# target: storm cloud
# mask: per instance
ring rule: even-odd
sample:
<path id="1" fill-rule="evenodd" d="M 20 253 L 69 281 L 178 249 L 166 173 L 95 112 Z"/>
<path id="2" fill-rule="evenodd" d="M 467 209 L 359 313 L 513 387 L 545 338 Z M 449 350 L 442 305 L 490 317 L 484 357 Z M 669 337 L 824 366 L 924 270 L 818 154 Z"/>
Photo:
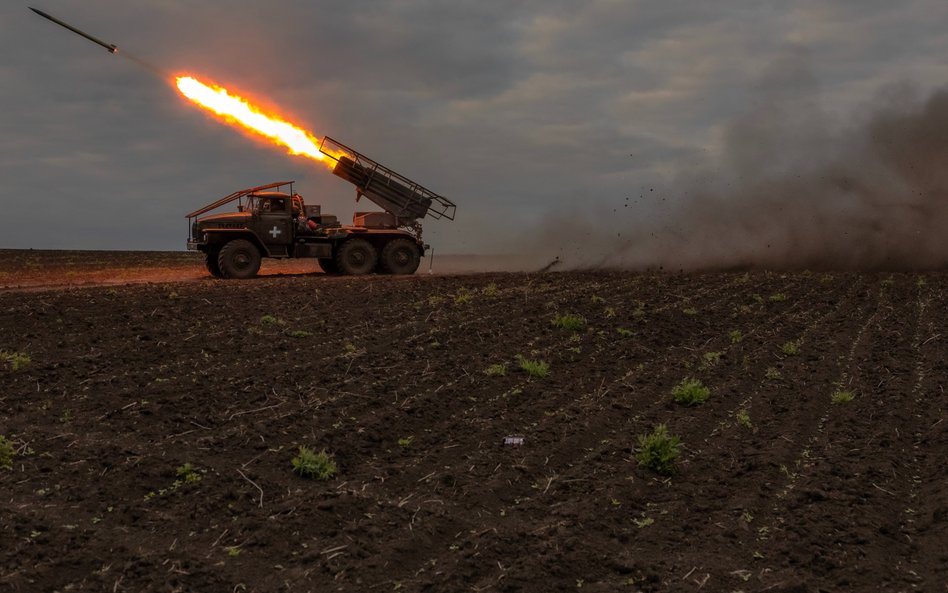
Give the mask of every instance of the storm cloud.
<path id="1" fill-rule="evenodd" d="M 592 1 L 333 3 L 292 1 L 162 2 L 135 4 L 106 0 L 45 2 L 41 8 L 170 71 L 194 74 L 251 96 L 318 135 L 331 135 L 458 202 L 458 220 L 427 224 L 426 239 L 442 253 L 497 253 L 528 250 L 540 259 L 553 252 L 585 265 L 651 266 L 863 264 L 910 261 L 915 249 L 937 256 L 945 246 L 929 241 L 886 247 L 870 237 L 917 237 L 930 235 L 932 215 L 918 216 L 917 189 L 935 197 L 945 184 L 932 178 L 920 186 L 907 178 L 905 149 L 926 142 L 934 152 L 943 145 L 916 131 L 941 109 L 939 89 L 948 82 L 948 5 L 938 0 L 824 2 L 678 2 Z M 297 179 L 297 190 L 345 220 L 354 208 L 352 189 L 311 163 L 244 136 L 185 103 L 167 83 L 8 2 L 0 8 L 0 109 L 3 247 L 145 249 L 181 249 L 185 236 L 184 212 L 234 190 L 284 178 Z M 817 211 L 792 205 L 798 196 L 831 195 Z M 816 240 L 847 257 L 819 260 L 826 250 L 807 248 Z M 846 225 L 818 225 L 816 236 L 802 232 L 827 216 Z M 891 207 L 912 213 L 891 229 Z M 875 214 L 854 214 L 863 202 L 876 206 Z"/>

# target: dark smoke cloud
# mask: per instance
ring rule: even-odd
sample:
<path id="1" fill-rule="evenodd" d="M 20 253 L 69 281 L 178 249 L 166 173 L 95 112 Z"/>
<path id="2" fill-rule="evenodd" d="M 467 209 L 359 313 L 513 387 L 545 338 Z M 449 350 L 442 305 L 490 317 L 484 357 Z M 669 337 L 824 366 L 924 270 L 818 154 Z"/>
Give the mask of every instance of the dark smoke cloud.
<path id="1" fill-rule="evenodd" d="M 819 109 L 817 86 L 808 74 L 803 56 L 781 59 L 763 79 L 755 106 L 727 126 L 720 160 L 700 168 L 682 166 L 677 178 L 666 190 L 645 191 L 611 212 L 600 212 L 593 221 L 575 213 L 551 215 L 544 220 L 535 242 L 523 249 L 537 254 L 530 264 L 538 266 L 558 255 L 567 267 L 698 269 L 768 268 L 777 269 L 930 269 L 948 265 L 948 88 L 920 100 L 908 84 L 884 89 L 864 118 L 848 126 L 836 126 L 833 117 Z M 654 209 L 648 218 L 635 219 L 635 212 L 645 204 Z"/>

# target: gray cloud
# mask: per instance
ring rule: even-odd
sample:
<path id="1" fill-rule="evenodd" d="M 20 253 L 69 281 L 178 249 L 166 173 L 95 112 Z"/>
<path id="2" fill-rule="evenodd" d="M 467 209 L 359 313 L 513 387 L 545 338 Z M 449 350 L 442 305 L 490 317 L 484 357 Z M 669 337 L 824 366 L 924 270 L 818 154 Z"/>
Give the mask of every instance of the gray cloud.
<path id="1" fill-rule="evenodd" d="M 847 135 L 831 130 L 879 108 L 869 97 L 907 81 L 918 100 L 948 80 L 943 57 L 948 46 L 948 7 L 938 0 L 915 0 L 897 5 L 884 2 L 663 2 L 610 1 L 444 2 L 426 1 L 319 3 L 301 1 L 125 3 L 117 0 L 47 1 L 40 7 L 169 70 L 191 72 L 247 94 L 318 134 L 332 135 L 459 202 L 457 222 L 428 224 L 427 237 L 442 253 L 523 249 L 523 230 L 552 219 L 554 229 L 587 218 L 600 256 L 617 250 L 612 238 L 648 245 L 670 238 L 669 213 L 708 196 L 684 189 L 682 179 L 701 173 L 704 186 L 733 186 L 735 171 L 779 169 L 799 165 L 798 151 L 783 153 L 780 145 L 812 143 L 815 162 L 833 157 L 827 143 Z M 185 230 L 183 213 L 235 189 L 281 178 L 296 178 L 303 194 L 346 217 L 353 209 L 351 188 L 313 164 L 246 137 L 182 101 L 171 86 L 9 3 L 0 7 L 0 174 L 5 215 L 0 219 L 2 247 L 182 248 Z M 787 109 L 779 124 L 752 114 L 777 91 Z M 733 136 L 749 126 L 773 145 L 742 148 Z M 826 130 L 824 137 L 795 138 L 803 130 Z M 39 217 L 47 230 L 39 237 L 31 227 Z M 542 243 L 558 240 L 542 231 Z"/>

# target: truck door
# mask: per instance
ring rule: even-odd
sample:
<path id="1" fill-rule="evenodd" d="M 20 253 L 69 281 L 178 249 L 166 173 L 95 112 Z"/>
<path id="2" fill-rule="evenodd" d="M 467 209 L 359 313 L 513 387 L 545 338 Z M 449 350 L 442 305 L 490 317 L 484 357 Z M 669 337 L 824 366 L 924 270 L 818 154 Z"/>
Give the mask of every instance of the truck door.
<path id="1" fill-rule="evenodd" d="M 270 202 L 270 208 L 260 212 L 258 236 L 269 245 L 288 245 L 292 240 L 291 217 L 287 200 L 272 198 Z"/>

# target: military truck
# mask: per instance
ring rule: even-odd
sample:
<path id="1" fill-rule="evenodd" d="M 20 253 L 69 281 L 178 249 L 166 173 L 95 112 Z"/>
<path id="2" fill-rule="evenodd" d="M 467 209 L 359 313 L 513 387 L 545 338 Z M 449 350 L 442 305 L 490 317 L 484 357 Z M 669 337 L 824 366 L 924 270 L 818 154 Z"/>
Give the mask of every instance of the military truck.
<path id="1" fill-rule="evenodd" d="M 252 278 L 259 270 L 262 258 L 314 258 L 325 273 L 360 275 L 374 272 L 392 274 L 414 274 L 428 247 L 422 240 L 422 218 L 454 220 L 456 205 L 446 198 L 429 190 L 331 138 L 327 137 L 320 142 L 320 151 L 335 163 L 332 173 L 356 186 L 356 201 L 365 196 L 384 211 L 355 212 L 351 226 L 340 224 L 336 216 L 322 213 L 320 205 L 307 204 L 301 195 L 293 191 L 293 181 L 282 181 L 236 191 L 185 216 L 189 222 L 188 249 L 204 252 L 207 270 L 215 277 L 231 279 Z M 237 212 L 207 213 L 237 201 Z"/>

